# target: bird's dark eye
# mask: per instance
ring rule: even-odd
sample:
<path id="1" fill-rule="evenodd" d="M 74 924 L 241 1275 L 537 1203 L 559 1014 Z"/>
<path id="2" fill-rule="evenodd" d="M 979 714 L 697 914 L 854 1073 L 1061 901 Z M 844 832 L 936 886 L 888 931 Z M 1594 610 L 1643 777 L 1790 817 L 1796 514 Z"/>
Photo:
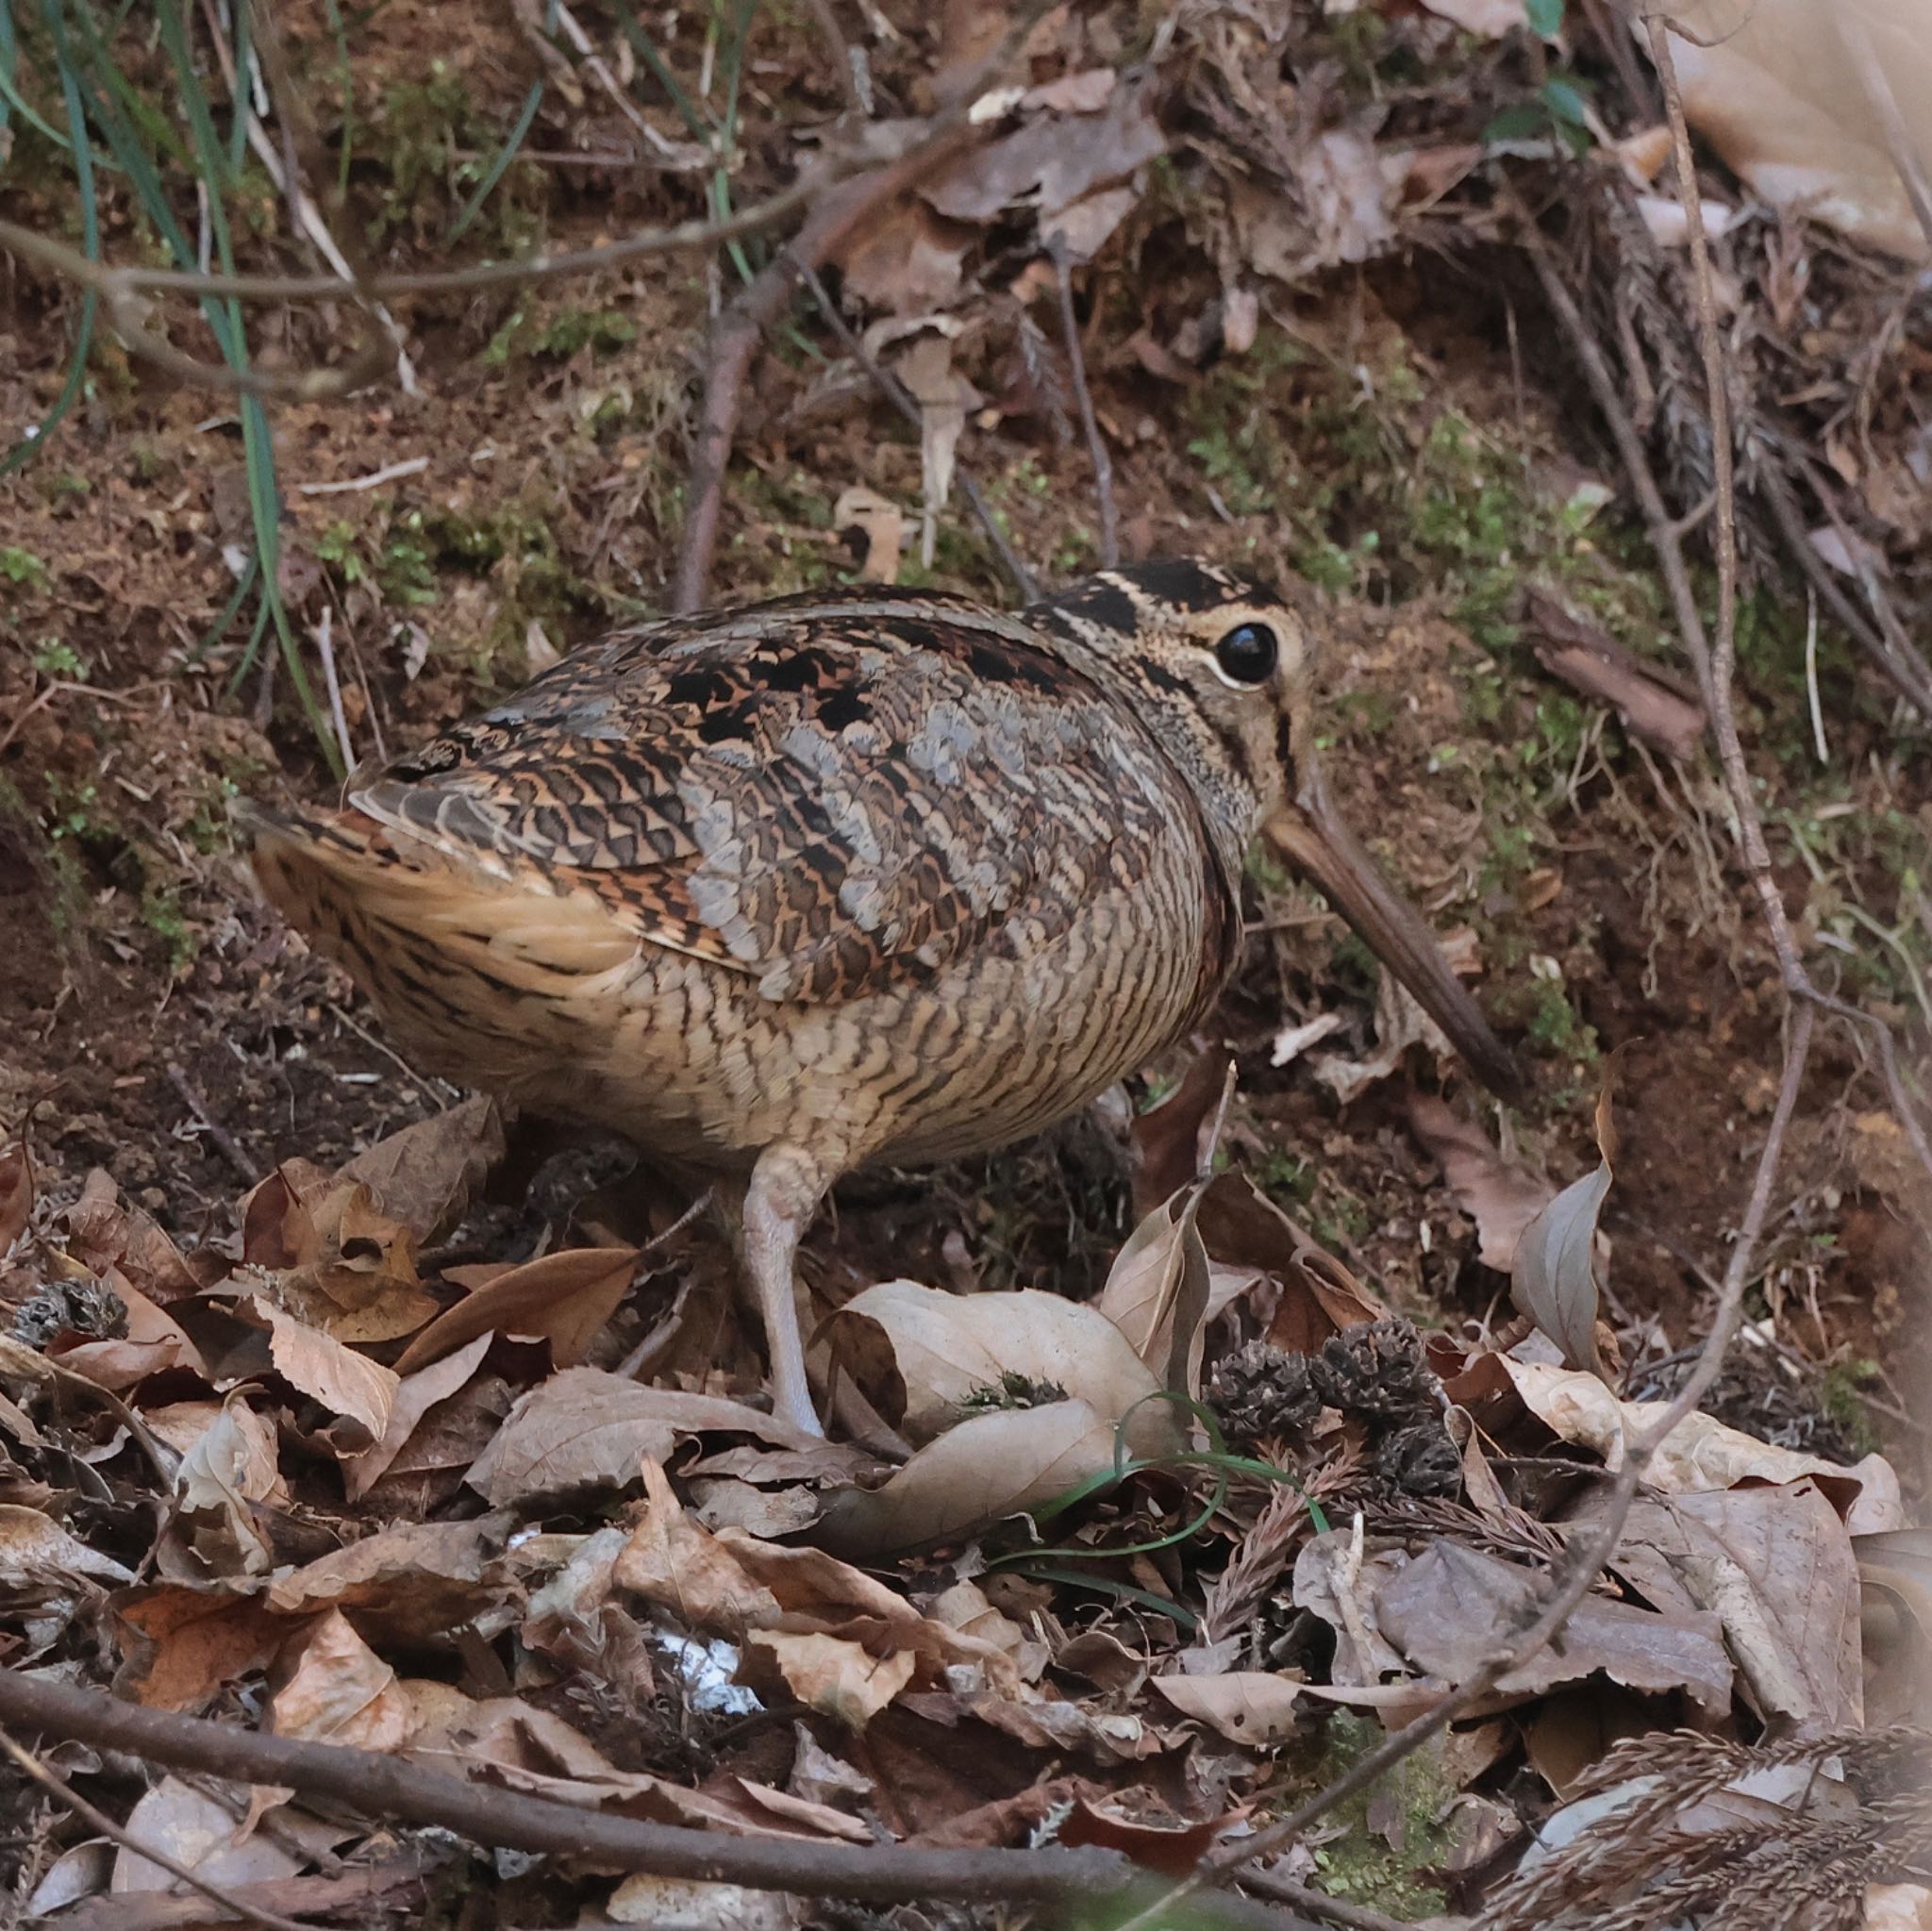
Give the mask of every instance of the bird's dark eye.
<path id="1" fill-rule="evenodd" d="M 1225 633 L 1215 646 L 1216 660 L 1224 676 L 1238 685 L 1258 685 L 1266 682 L 1275 670 L 1279 649 L 1274 630 L 1263 624 L 1247 622 Z"/>

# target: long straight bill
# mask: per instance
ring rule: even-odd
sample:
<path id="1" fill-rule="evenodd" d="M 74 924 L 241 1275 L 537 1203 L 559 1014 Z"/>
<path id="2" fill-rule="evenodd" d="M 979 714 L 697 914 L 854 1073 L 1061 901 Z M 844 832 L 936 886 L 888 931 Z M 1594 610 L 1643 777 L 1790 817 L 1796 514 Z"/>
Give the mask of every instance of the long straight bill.
<path id="1" fill-rule="evenodd" d="M 1505 1098 L 1521 1094 L 1524 1084 L 1521 1069 L 1450 966 L 1422 916 L 1391 888 L 1368 853 L 1336 813 L 1318 777 L 1305 782 L 1296 803 L 1280 810 L 1265 826 L 1268 837 L 1293 868 L 1313 880 L 1377 957 L 1396 974 L 1486 1086 Z"/>

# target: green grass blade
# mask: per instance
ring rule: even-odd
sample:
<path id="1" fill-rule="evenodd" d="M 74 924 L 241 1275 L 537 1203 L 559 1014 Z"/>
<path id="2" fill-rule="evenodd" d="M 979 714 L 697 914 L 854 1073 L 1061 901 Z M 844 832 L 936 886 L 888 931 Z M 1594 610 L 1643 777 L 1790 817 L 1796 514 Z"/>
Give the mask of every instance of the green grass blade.
<path id="1" fill-rule="evenodd" d="M 347 31 L 338 0 L 325 0 L 326 14 L 335 42 L 338 70 L 342 92 L 341 140 L 337 175 L 337 191 L 339 199 L 347 197 L 353 158 L 355 132 L 355 107 L 354 75 L 349 55 Z"/>
<path id="2" fill-rule="evenodd" d="M 701 112 L 641 27 L 626 0 L 614 0 L 621 30 L 647 69 L 665 92 L 694 140 L 708 145 L 717 130 L 708 114 Z"/>
<path id="3" fill-rule="evenodd" d="M 90 290 L 83 299 L 74 355 L 59 394 L 37 429 L 13 446 L 0 461 L 0 478 L 18 470 L 36 455 L 71 408 L 82 390 L 97 316 L 98 296 Z M 77 191 L 81 201 L 84 252 L 90 260 L 100 260 L 99 213 L 93 169 L 94 157 L 87 134 L 84 104 L 71 61 L 61 57 L 58 62 L 64 104 L 73 141 L 66 144 L 74 158 Z M 10 11 L 8 15 L 8 44 L 13 45 Z"/>
<path id="4" fill-rule="evenodd" d="M 527 135 L 545 92 L 545 84 L 540 80 L 532 84 L 517 119 L 505 141 L 496 153 L 475 190 L 458 213 L 444 239 L 452 243 L 467 229 L 502 176 L 515 158 Z"/>

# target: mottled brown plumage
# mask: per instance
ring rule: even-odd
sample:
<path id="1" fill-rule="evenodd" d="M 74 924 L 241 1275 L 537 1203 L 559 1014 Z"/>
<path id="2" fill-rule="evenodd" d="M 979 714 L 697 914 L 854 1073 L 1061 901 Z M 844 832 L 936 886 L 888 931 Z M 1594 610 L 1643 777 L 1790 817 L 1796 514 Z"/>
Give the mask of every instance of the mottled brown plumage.
<path id="1" fill-rule="evenodd" d="M 1300 621 L 1266 589 L 1205 566 L 1180 563 L 1108 573 L 1014 617 L 936 593 L 846 591 L 629 629 L 573 654 L 513 698 L 352 788 L 345 811 L 258 829 L 254 861 L 269 895 L 365 987 L 399 1040 L 431 1069 L 547 1114 L 613 1127 L 662 1160 L 724 1183 L 771 1339 L 777 1406 L 796 1423 L 815 1426 L 792 1298 L 797 1237 L 834 1178 L 868 1162 L 917 1163 L 1001 1145 L 1064 1117 L 1206 1017 L 1238 956 L 1241 874 L 1247 845 L 1265 824 L 1359 919 L 1469 1051 L 1504 1057 L 1421 932 L 1328 824 L 1307 757 L 1307 661 Z"/>

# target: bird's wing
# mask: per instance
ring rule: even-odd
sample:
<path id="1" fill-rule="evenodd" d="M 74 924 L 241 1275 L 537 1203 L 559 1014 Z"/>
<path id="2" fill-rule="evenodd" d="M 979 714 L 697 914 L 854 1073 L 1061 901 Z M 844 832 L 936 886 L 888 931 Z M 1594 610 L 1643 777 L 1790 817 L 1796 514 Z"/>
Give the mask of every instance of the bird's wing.
<path id="1" fill-rule="evenodd" d="M 449 731 L 350 795 L 398 841 L 416 840 L 507 881 L 558 894 L 590 889 L 637 938 L 743 972 L 773 1000 L 833 1001 L 935 974 L 969 946 L 1023 954 L 1051 943 L 1098 889 L 1124 876 L 1158 838 L 1195 834 L 1198 807 L 1145 727 L 1017 623 L 961 601 L 858 592 L 625 632 L 571 656 L 497 709 Z"/>

